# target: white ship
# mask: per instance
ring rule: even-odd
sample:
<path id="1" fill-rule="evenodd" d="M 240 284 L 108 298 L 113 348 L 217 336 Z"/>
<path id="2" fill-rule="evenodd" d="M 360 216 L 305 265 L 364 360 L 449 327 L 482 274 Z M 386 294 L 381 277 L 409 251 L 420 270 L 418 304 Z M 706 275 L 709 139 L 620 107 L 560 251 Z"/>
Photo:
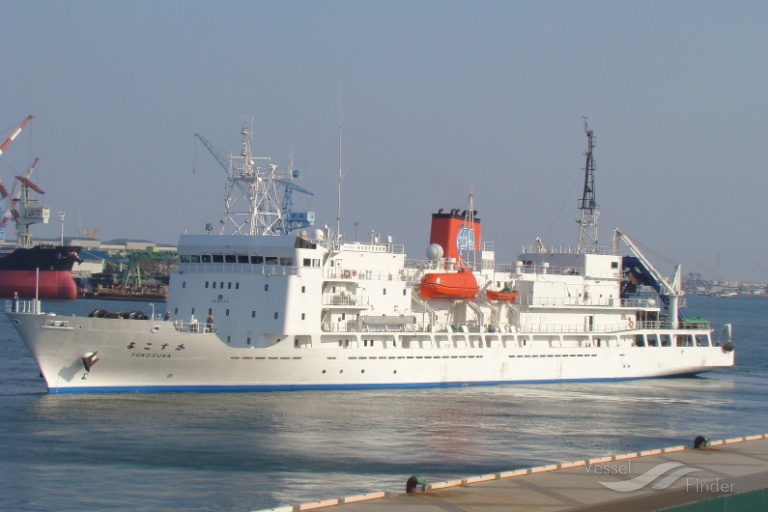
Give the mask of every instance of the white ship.
<path id="1" fill-rule="evenodd" d="M 733 365 L 735 359 L 729 324 L 717 331 L 706 321 L 684 316 L 679 265 L 672 279 L 665 279 L 627 236 L 616 229 L 610 248 L 597 245 L 597 206 L 594 200 L 593 135 L 589 134 L 579 245 L 572 249 L 547 247 L 541 242 L 524 249 L 513 264 L 497 264 L 492 244 L 481 240 L 480 224 L 470 198 L 468 209 L 433 213 L 427 260 L 408 260 L 402 247 L 373 234 L 368 242 L 346 241 L 328 228 L 292 234 L 291 220 L 311 224 L 312 214 L 288 214 L 276 191 L 295 191 L 294 174 L 251 156 L 248 129 L 243 129 L 243 153 L 228 160 L 229 193 L 220 234 L 182 235 L 178 244 L 179 266 L 169 285 L 168 313 L 110 315 L 100 310 L 85 318 L 42 313 L 40 301 L 8 301 L 6 313 L 35 357 L 50 393 L 92 392 L 243 391 L 451 386 L 531 382 L 633 379 L 695 374 Z M 635 254 L 625 258 L 618 253 L 620 240 Z"/>

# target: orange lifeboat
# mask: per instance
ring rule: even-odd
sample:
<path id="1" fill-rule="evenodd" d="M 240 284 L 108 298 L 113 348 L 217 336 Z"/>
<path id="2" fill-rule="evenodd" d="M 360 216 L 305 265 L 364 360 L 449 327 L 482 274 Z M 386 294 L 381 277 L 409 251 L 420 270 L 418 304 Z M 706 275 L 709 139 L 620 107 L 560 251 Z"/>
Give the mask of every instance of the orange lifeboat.
<path id="1" fill-rule="evenodd" d="M 489 290 L 485 292 L 488 300 L 497 301 L 516 302 L 515 301 L 520 293 L 517 291 L 493 291 Z"/>
<path id="2" fill-rule="evenodd" d="M 445 273 L 431 273 L 427 274 L 423 277 L 419 286 L 420 293 L 424 299 L 473 300 L 476 296 L 479 289 L 473 273 L 461 267 L 457 272 Z"/>

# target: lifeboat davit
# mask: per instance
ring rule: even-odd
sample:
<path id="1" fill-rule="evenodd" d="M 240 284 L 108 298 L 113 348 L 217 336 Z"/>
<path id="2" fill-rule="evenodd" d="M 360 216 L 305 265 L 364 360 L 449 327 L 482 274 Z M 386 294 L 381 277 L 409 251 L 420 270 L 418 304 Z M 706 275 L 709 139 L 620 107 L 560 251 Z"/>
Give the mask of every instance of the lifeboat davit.
<path id="1" fill-rule="evenodd" d="M 517 291 L 493 291 L 489 290 L 485 292 L 488 300 L 497 301 L 516 302 L 515 301 L 520 293 Z"/>
<path id="2" fill-rule="evenodd" d="M 457 272 L 443 273 L 431 273 L 427 274 L 423 277 L 419 286 L 421 296 L 426 299 L 471 300 L 475 298 L 479 289 L 473 273 L 461 267 Z"/>

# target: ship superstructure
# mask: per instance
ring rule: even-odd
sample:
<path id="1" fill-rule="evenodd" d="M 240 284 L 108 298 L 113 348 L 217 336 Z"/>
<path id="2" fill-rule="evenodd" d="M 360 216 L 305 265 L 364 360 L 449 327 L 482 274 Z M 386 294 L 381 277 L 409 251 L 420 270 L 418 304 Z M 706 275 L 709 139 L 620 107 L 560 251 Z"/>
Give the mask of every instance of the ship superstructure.
<path id="1" fill-rule="evenodd" d="M 148 319 L 112 318 L 101 310 L 86 318 L 42 314 L 38 302 L 8 303 L 9 317 L 34 355 L 51 392 L 105 391 L 206 391 L 436 386 L 572 380 L 628 379 L 694 374 L 732 365 L 734 354 L 729 325 L 720 331 L 701 319 L 688 319 L 681 313 L 684 301 L 641 253 L 627 259 L 611 248 L 591 244 L 588 250 L 526 246 L 512 264 L 497 264 L 492 242 L 481 241 L 480 222 L 471 199 L 468 207 L 434 213 L 426 259 L 407 260 L 403 246 L 374 233 L 368 241 L 345 241 L 327 228 L 307 233 L 253 236 L 238 234 L 182 235 L 178 245 L 179 269 L 171 278 L 167 313 L 155 312 Z M 630 238 L 617 231 L 617 237 L 634 246 Z M 639 292 L 658 289 L 653 297 Z"/>

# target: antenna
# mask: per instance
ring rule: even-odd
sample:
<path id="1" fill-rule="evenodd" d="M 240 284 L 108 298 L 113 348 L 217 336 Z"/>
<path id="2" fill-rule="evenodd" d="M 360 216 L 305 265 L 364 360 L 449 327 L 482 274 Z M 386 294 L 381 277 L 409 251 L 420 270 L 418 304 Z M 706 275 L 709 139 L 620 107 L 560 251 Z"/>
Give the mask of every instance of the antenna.
<path id="1" fill-rule="evenodd" d="M 581 218 L 578 222 L 580 226 L 578 252 L 581 253 L 589 251 L 590 247 L 597 247 L 598 241 L 597 221 L 599 214 L 599 207 L 596 202 L 595 193 L 594 174 L 596 166 L 593 156 L 593 150 L 595 146 L 595 139 L 594 132 L 588 128 L 587 119 L 585 118 L 584 126 L 588 141 L 584 171 L 584 184 L 583 193 L 578 206 L 581 211 Z"/>
<path id="2" fill-rule="evenodd" d="M 341 107 L 341 97 L 340 86 L 339 88 L 339 120 L 338 157 L 339 164 L 338 183 L 338 192 L 337 215 L 337 227 L 336 232 L 337 238 L 340 234 L 341 199 L 342 166 L 342 137 L 343 117 Z"/>

